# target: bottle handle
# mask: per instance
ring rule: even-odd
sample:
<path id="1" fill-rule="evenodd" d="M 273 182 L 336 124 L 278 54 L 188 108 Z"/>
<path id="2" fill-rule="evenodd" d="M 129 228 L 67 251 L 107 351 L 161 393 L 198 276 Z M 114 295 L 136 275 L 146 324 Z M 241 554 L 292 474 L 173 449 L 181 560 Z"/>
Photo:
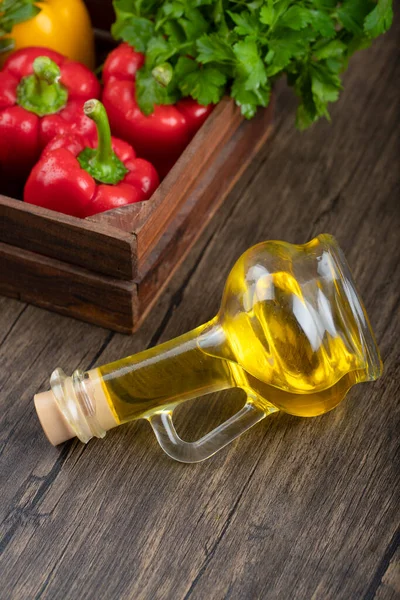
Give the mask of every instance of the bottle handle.
<path id="1" fill-rule="evenodd" d="M 180 462 L 189 463 L 200 462 L 210 457 L 247 430 L 270 414 L 279 410 L 271 405 L 263 409 L 259 408 L 254 404 L 252 395 L 248 393 L 248 399 L 243 408 L 229 419 L 195 442 L 186 442 L 180 438 L 173 424 L 173 409 L 164 410 L 152 415 L 149 420 L 160 446 L 168 456 Z"/>

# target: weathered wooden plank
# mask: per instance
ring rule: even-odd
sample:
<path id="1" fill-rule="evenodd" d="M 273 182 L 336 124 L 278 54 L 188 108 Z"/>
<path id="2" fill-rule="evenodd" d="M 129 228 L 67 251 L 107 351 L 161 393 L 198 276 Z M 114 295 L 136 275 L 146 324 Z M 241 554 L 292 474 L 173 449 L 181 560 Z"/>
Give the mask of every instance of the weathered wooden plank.
<path id="1" fill-rule="evenodd" d="M 65 215 L 0 195 L 0 241 L 33 252 L 101 273 L 124 279 L 132 279 L 136 270 L 136 252 L 135 237 L 111 227 Z"/>
<path id="2" fill-rule="evenodd" d="M 0 293 L 45 308 L 50 308 L 56 312 L 124 332 L 132 331 L 137 315 L 137 306 L 136 285 L 132 282 L 107 277 L 94 273 L 39 255 L 0 242 L 0 260 L 1 268 Z"/>

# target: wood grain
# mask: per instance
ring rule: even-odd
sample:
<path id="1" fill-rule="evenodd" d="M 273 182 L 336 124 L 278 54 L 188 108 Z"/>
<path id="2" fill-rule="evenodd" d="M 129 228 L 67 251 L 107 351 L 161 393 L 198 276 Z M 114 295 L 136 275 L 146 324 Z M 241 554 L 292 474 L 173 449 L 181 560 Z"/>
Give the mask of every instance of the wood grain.
<path id="1" fill-rule="evenodd" d="M 0 261 L 2 269 L 0 284 L 0 290 L 2 294 L 67 315 L 127 333 L 132 331 L 137 320 L 137 289 L 133 282 L 107 277 L 86 271 L 58 261 L 0 243 Z"/>
<path id="2" fill-rule="evenodd" d="M 27 204 L 18 200 L 0 195 L 0 242 L 59 260 L 65 263 L 80 266 L 96 272 L 124 279 L 132 279 L 137 270 L 136 253 L 136 242 L 135 237 L 115 228 L 65 215 L 53 211 Z"/>
<path id="3" fill-rule="evenodd" d="M 332 109 L 333 124 L 321 123 L 301 135 L 293 129 L 294 96 L 283 86 L 279 91 L 277 121 L 271 141 L 265 145 L 200 239 L 138 333 L 132 337 L 124 336 L 0 297 L 1 498 L 2 546 L 0 596 L 5 599 L 77 600 L 81 598 L 116 600 L 254 600 L 391 600 L 399 597 L 399 443 L 399 289 L 400 285 L 398 131 L 399 21 L 390 33 L 353 59 L 340 102 Z M 379 382 L 356 386 L 338 409 L 316 419 L 301 419 L 280 414 L 270 417 L 206 463 L 190 466 L 175 463 L 162 454 L 146 422 L 124 426 L 85 446 L 74 440 L 57 449 L 48 446 L 34 414 L 32 395 L 46 386 L 51 369 L 61 365 L 69 374 L 76 367 L 87 369 L 175 336 L 207 320 L 217 311 L 225 277 L 236 258 L 249 246 L 264 239 L 282 239 L 300 243 L 325 230 L 337 236 L 346 253 L 375 330 L 385 364 L 385 375 Z M 181 434 L 191 440 L 199 435 L 199 426 L 211 428 L 234 411 L 227 405 L 241 401 L 233 394 L 209 398 L 183 409 L 180 418 Z"/>

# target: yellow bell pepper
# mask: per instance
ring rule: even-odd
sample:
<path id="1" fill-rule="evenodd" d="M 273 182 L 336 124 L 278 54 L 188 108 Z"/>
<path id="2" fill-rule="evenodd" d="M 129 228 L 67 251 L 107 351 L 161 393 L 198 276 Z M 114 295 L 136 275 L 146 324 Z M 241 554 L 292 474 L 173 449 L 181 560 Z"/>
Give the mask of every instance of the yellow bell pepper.
<path id="1" fill-rule="evenodd" d="M 14 50 L 31 46 L 44 46 L 59 52 L 73 60 L 81 62 L 93 70 L 95 63 L 94 36 L 88 12 L 83 0 L 47 0 L 43 2 L 36 3 L 42 9 L 36 16 L 29 20 L 15 25 L 10 35 L 15 41 Z M 9 54 L 9 53 L 0 55 L 0 68 Z"/>

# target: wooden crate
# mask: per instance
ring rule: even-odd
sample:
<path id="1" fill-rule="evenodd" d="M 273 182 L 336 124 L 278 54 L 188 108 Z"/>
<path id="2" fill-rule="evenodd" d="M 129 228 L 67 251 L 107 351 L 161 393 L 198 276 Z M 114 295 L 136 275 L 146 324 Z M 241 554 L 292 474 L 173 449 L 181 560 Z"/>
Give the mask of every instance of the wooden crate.
<path id="1" fill-rule="evenodd" d="M 0 294 L 12 297 L 121 332 L 130 333 L 136 329 L 190 249 L 270 133 L 272 121 L 273 103 L 250 121 L 245 121 L 231 99 L 224 97 L 187 147 L 173 168 L 149 200 L 104 213 L 82 220 L 27 204 L 6 195 L 0 195 Z M 88 2 L 94 25 L 104 27 L 112 23 L 110 3 Z"/>

